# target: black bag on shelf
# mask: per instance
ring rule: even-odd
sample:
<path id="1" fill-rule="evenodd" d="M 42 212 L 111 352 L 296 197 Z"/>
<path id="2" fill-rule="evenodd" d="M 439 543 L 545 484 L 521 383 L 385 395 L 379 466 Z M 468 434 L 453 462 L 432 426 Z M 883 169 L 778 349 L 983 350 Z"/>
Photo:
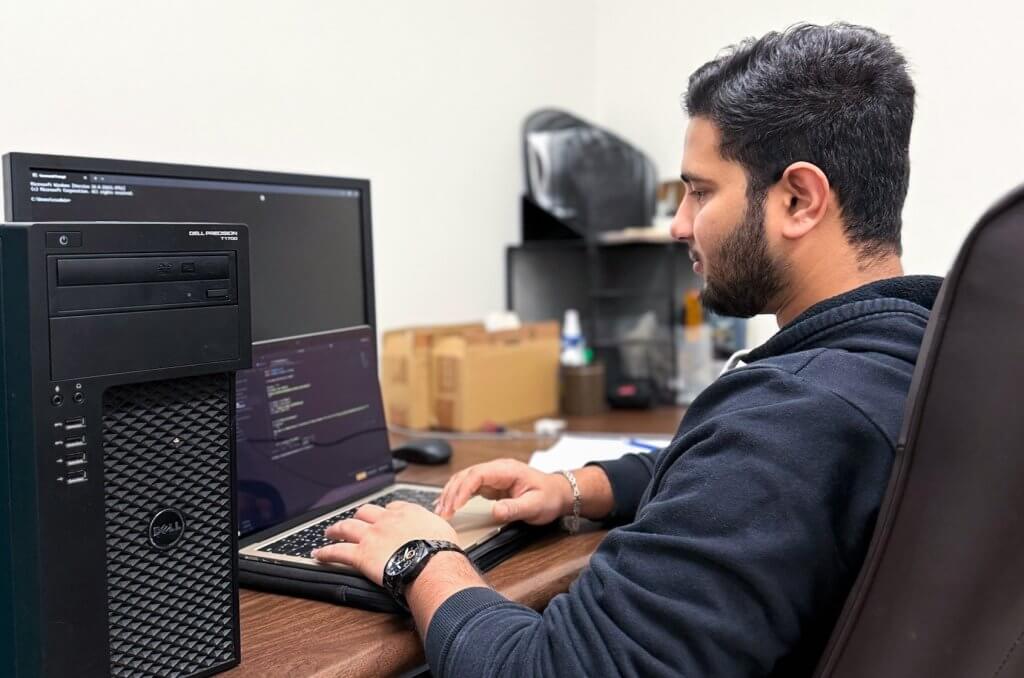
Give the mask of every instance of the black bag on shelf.
<path id="1" fill-rule="evenodd" d="M 655 213 L 657 181 L 656 166 L 645 154 L 614 134 L 566 112 L 553 109 L 542 109 L 528 116 L 523 126 L 523 145 L 526 191 L 523 214 L 525 240 L 538 233 L 529 225 L 539 217 L 531 211 L 535 207 L 564 224 L 580 237 L 591 238 L 604 231 L 649 225 Z"/>

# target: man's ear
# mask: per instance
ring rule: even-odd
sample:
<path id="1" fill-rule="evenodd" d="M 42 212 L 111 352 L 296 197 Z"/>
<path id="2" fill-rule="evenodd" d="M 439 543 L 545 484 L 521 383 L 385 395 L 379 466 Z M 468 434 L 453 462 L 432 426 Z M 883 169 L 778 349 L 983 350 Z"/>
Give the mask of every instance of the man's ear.
<path id="1" fill-rule="evenodd" d="M 783 237 L 793 239 L 799 238 L 807 234 L 823 220 L 827 212 L 831 196 L 829 180 L 822 170 L 812 163 L 801 161 L 788 165 L 777 185 L 777 199 L 784 201 L 785 215 L 781 232 Z"/>

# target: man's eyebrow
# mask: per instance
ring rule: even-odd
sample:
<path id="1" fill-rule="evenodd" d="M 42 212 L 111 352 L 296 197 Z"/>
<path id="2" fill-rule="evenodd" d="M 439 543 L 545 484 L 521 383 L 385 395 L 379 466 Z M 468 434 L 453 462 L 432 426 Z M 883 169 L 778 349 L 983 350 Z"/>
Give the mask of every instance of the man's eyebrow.
<path id="1" fill-rule="evenodd" d="M 680 178 L 684 183 L 688 184 L 697 183 L 712 183 L 709 179 L 690 173 L 685 172 L 681 172 Z"/>

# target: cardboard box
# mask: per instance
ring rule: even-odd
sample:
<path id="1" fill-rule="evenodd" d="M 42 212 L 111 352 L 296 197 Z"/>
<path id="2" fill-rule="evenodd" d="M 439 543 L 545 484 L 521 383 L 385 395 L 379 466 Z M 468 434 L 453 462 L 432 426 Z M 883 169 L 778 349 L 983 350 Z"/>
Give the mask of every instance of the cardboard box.
<path id="1" fill-rule="evenodd" d="M 437 419 L 433 411 L 432 349 L 435 341 L 445 336 L 466 331 L 483 331 L 483 324 L 469 324 L 400 329 L 385 332 L 382 337 L 381 362 L 381 384 L 388 424 L 417 429 L 437 427 Z"/>
<path id="2" fill-rule="evenodd" d="M 435 380 L 434 412 L 439 428 L 460 431 L 478 430 L 489 424 L 507 424 L 556 414 L 558 410 L 558 378 L 560 343 L 560 328 L 557 322 L 528 324 L 516 330 L 489 333 L 481 329 L 467 330 L 437 339 L 433 347 L 433 372 Z"/>

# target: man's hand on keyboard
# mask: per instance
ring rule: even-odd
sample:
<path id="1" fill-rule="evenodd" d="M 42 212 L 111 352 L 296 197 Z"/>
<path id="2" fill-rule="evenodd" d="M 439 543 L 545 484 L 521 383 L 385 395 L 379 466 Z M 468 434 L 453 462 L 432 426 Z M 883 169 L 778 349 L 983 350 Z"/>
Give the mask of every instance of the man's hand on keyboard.
<path id="1" fill-rule="evenodd" d="M 437 502 L 436 512 L 448 520 L 476 494 L 497 501 L 492 507 L 493 517 L 500 522 L 519 520 L 538 525 L 549 523 L 564 515 L 571 513 L 573 500 L 572 489 L 567 480 L 560 475 L 541 472 L 519 461 L 511 459 L 501 459 L 472 466 L 454 475 L 445 486 Z"/>
<path id="2" fill-rule="evenodd" d="M 415 539 L 427 539 L 456 541 L 456 532 L 447 521 L 425 508 L 408 502 L 398 501 L 391 503 L 385 508 L 371 504 L 362 505 L 352 518 L 335 523 L 325 530 L 325 536 L 342 542 L 314 550 L 313 557 L 324 562 L 340 563 L 356 568 L 365 576 L 379 585 L 382 581 L 384 567 L 389 558 L 404 544 Z"/>

